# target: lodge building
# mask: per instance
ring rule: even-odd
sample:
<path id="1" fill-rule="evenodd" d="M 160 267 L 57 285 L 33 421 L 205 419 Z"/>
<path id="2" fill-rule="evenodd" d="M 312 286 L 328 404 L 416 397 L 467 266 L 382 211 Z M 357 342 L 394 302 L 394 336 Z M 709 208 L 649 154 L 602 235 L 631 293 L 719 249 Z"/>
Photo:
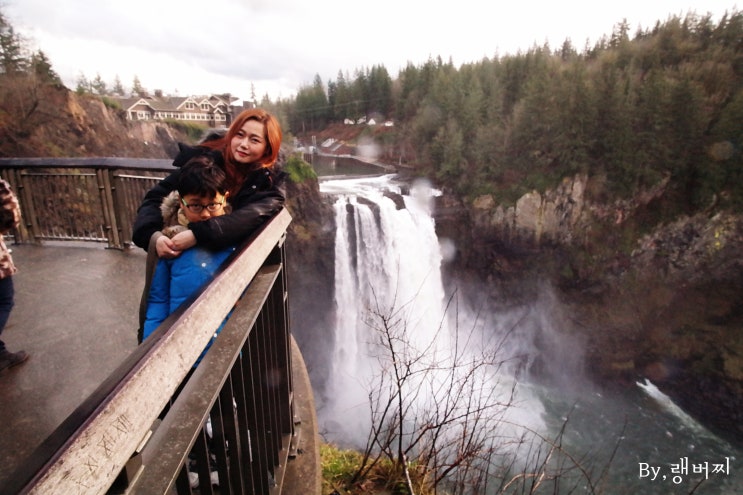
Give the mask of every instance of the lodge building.
<path id="1" fill-rule="evenodd" d="M 150 120 L 172 120 L 199 123 L 212 128 L 222 128 L 230 126 L 233 116 L 252 104 L 246 102 L 241 105 L 233 104 L 240 99 L 227 94 L 213 94 L 204 96 L 187 96 L 183 97 L 171 96 L 136 96 L 118 99 L 129 120 L 137 121 Z"/>

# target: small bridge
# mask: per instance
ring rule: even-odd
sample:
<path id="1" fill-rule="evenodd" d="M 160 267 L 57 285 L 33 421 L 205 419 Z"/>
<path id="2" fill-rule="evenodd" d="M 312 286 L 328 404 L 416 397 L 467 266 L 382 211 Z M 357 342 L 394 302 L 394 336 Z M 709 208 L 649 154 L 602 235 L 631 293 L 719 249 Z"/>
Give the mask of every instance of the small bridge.
<path id="1" fill-rule="evenodd" d="M 170 170 L 169 160 L 100 159 L 0 159 L 0 175 L 11 183 L 22 204 L 23 226 L 6 238 L 20 271 L 14 278 L 17 302 L 2 337 L 11 350 L 24 349 L 32 355 L 28 362 L 0 375 L 0 493 L 192 493 L 193 478 L 199 477 L 198 493 L 242 493 L 246 494 L 317 493 L 319 486 L 319 454 L 312 392 L 300 353 L 289 331 L 289 301 L 285 267 L 285 234 L 292 217 L 284 209 L 236 253 L 214 279 L 174 314 L 142 345 L 137 346 L 138 305 L 144 281 L 145 252 L 131 246 L 131 223 L 142 194 Z M 197 368 L 192 367 L 207 341 L 228 313 L 228 323 Z"/>

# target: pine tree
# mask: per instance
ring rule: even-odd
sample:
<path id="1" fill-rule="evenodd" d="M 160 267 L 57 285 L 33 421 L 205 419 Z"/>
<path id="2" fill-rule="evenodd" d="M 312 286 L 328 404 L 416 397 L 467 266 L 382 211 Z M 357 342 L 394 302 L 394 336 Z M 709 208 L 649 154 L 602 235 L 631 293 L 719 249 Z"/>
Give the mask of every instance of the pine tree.
<path id="1" fill-rule="evenodd" d="M 91 85 L 84 73 L 80 72 L 80 73 L 77 79 L 76 89 L 76 93 L 80 95 L 87 93 L 91 91 Z"/>
<path id="2" fill-rule="evenodd" d="M 21 36 L 15 32 L 14 28 L 6 19 L 4 15 L 0 11 L 0 73 L 12 75 L 25 72 L 28 61 L 24 54 L 24 50 L 25 43 Z"/>
<path id="3" fill-rule="evenodd" d="M 95 77 L 91 84 L 91 88 L 94 93 L 101 96 L 108 94 L 107 84 L 103 80 L 100 74 L 98 72 Z"/>
<path id="4" fill-rule="evenodd" d="M 132 87 L 132 94 L 141 97 L 146 97 L 147 95 L 147 91 L 142 85 L 137 75 L 135 75 L 133 80 Z"/>
<path id="5" fill-rule="evenodd" d="M 53 69 L 49 60 L 43 51 L 39 50 L 32 56 L 31 65 L 33 74 L 43 83 L 47 83 L 61 86 L 62 82 L 58 74 Z"/>
<path id="6" fill-rule="evenodd" d="M 123 96 L 125 95 L 125 91 L 122 84 L 118 74 L 115 76 L 113 88 L 112 90 L 113 94 L 124 97 Z"/>

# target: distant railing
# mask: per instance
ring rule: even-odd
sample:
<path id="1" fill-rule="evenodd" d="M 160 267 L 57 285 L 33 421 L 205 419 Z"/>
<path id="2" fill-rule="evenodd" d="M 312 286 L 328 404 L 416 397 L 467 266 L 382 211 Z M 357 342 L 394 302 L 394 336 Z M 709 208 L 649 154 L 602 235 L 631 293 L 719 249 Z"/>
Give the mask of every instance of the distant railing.
<path id="1" fill-rule="evenodd" d="M 154 185 L 173 170 L 172 161 L 163 159 L 97 158 L 0 158 L 0 176 L 9 182 L 18 196 L 24 220 L 17 232 L 18 242 L 31 242 L 38 243 L 46 240 L 106 242 L 110 248 L 122 249 L 132 243 L 132 226 L 137 208 L 145 193 Z"/>
<path id="2" fill-rule="evenodd" d="M 281 494 L 287 462 L 294 454 L 296 437 L 284 240 L 292 216 L 284 209 L 277 214 L 236 253 L 210 283 L 172 314 L 105 382 L 52 433 L 2 488 L 9 493 L 111 494 L 116 493 L 190 493 L 198 478 L 198 493 Z M 124 172 L 117 165 L 123 159 L 87 160 L 18 164 L 0 160 L 0 173 L 21 193 L 26 223 L 18 234 L 19 240 L 71 239 L 106 240 L 111 247 L 125 247 L 131 238 L 123 219 L 132 219 L 139 201 L 154 179 Z M 50 228 L 61 225 L 61 216 L 46 224 L 42 218 L 44 209 L 72 210 L 71 227 L 63 229 L 63 236 Z M 194 366 L 203 349 L 226 317 L 225 326 L 198 366 Z M 146 163 L 140 170 L 161 170 L 161 163 Z M 97 217 L 95 222 L 80 217 Z"/>

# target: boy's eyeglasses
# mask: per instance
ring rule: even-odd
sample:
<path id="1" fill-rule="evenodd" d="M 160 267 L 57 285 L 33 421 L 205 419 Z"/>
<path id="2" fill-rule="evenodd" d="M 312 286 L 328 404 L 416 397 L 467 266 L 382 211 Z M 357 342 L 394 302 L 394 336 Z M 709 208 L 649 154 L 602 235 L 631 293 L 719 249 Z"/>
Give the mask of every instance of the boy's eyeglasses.
<path id="1" fill-rule="evenodd" d="M 202 212 L 204 208 L 205 209 L 210 212 L 215 212 L 221 209 L 224 203 L 224 201 L 216 203 L 211 203 L 206 205 L 196 204 L 188 204 L 182 197 L 181 199 L 182 204 L 193 213 L 198 214 Z"/>

